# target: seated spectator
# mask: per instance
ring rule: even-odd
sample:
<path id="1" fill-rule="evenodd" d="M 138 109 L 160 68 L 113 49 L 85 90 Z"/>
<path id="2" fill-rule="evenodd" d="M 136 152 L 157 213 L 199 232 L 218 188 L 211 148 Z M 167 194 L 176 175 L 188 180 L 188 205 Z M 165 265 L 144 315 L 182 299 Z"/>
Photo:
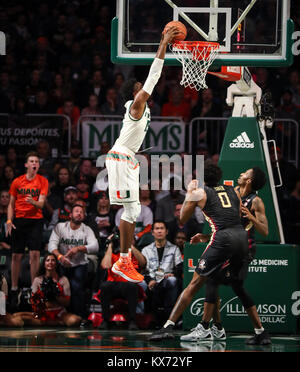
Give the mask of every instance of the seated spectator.
<path id="1" fill-rule="evenodd" d="M 85 218 L 85 209 L 81 206 L 75 204 L 72 208 L 70 216 L 70 221 L 58 223 L 52 232 L 49 240 L 48 251 L 56 256 L 63 270 L 64 275 L 66 275 L 70 282 L 72 296 L 70 304 L 72 312 L 81 317 L 85 321 L 88 317 L 86 302 L 86 286 L 88 274 L 88 260 L 87 255 L 96 255 L 99 249 L 98 242 L 91 228 L 86 225 L 82 222 Z"/>
<path id="2" fill-rule="evenodd" d="M 101 113 L 98 102 L 98 96 L 95 94 L 90 94 L 88 104 L 88 106 L 84 108 L 81 112 L 81 115 L 92 115 L 90 116 L 97 115 L 101 115 Z"/>
<path id="3" fill-rule="evenodd" d="M 49 99 L 51 103 L 52 103 L 58 107 L 63 106 L 63 105 L 65 101 L 68 97 L 72 97 L 73 93 L 72 85 L 69 83 L 67 84 L 64 82 L 62 74 L 58 73 L 57 72 L 54 76 L 53 85 L 50 91 L 50 95 Z"/>
<path id="4" fill-rule="evenodd" d="M 152 96 L 150 96 L 147 102 L 148 106 L 150 109 L 151 115 L 152 117 L 156 116 L 160 116 L 161 111 L 161 107 L 155 102 Z"/>
<path id="5" fill-rule="evenodd" d="M 167 223 L 168 230 L 169 232 L 167 237 L 169 241 L 175 244 L 175 238 L 178 231 L 183 231 L 186 235 L 187 240 L 190 240 L 191 237 L 197 233 L 201 231 L 203 226 L 199 224 L 194 213 L 193 214 L 189 220 L 185 224 L 181 224 L 180 221 L 180 212 L 182 207 L 182 203 L 175 204 L 174 218 L 173 220 Z"/>
<path id="6" fill-rule="evenodd" d="M 71 313 L 67 312 L 66 308 L 69 307 L 71 295 L 70 284 L 68 278 L 61 273 L 57 258 L 54 253 L 47 253 L 42 262 L 37 276 L 34 280 L 32 286 L 32 295 L 30 301 L 32 305 L 33 312 L 21 312 L 13 314 L 13 319 L 22 319 L 23 325 L 44 326 L 56 326 L 58 325 L 70 327 L 79 326 L 81 319 L 81 317 Z"/>
<path id="7" fill-rule="evenodd" d="M 128 327 L 130 330 L 134 330 L 138 329 L 136 322 L 136 310 L 139 299 L 144 300 L 144 292 L 140 284 L 129 282 L 124 279 L 120 276 L 113 273 L 111 269 L 113 265 L 119 258 L 120 254 L 119 241 L 115 241 L 109 243 L 104 257 L 101 262 L 101 268 L 106 269 L 108 273 L 107 280 L 101 284 L 100 291 L 100 298 L 102 309 L 102 313 L 103 321 L 99 328 L 102 329 L 109 329 L 110 311 L 110 307 L 112 299 L 121 298 L 127 300 L 128 304 L 129 323 Z M 132 261 L 134 265 L 135 269 L 145 266 L 145 260 L 139 250 L 132 246 L 130 251 L 129 250 Z M 109 239 L 113 239 L 113 235 L 109 235 Z"/>
<path id="8" fill-rule="evenodd" d="M 176 246 L 179 248 L 181 253 L 182 259 L 184 259 L 184 246 L 187 241 L 188 243 L 187 237 L 185 232 L 181 230 L 180 230 L 176 233 L 174 241 Z"/>
<path id="9" fill-rule="evenodd" d="M 10 254 L 11 250 L 11 237 L 10 235 L 6 236 L 6 228 L 7 214 L 7 210 L 10 199 L 10 195 L 8 190 L 3 190 L 1 191 L 0 192 L 0 253 L 3 254 Z"/>
<path id="10" fill-rule="evenodd" d="M 8 287 L 6 279 L 2 274 L 0 271 L 0 327 L 4 326 L 7 327 L 21 327 L 24 325 L 20 316 L 13 316 L 13 315 L 6 312 L 7 303 L 6 305 L 6 303 L 8 295 Z"/>
<path id="11" fill-rule="evenodd" d="M 74 139 L 71 143 L 70 150 L 70 156 L 65 164 L 71 172 L 73 177 L 79 170 L 80 164 L 81 164 L 81 160 L 82 148 L 79 142 L 75 140 Z"/>
<path id="12" fill-rule="evenodd" d="M 198 104 L 196 105 L 192 111 L 192 117 L 222 117 L 222 107 L 221 105 L 216 103 L 213 90 L 209 88 L 206 89 L 201 91 L 199 98 Z"/>
<path id="13" fill-rule="evenodd" d="M 22 173 L 24 169 L 24 165 L 17 153 L 15 148 L 13 147 L 9 147 L 7 150 L 6 159 L 7 157 L 7 165 L 10 165 L 15 171 L 16 176 L 18 176 Z"/>
<path id="14" fill-rule="evenodd" d="M 121 88 L 125 81 L 125 79 L 124 74 L 120 72 L 116 72 L 115 74 L 114 72 L 113 83 L 113 87 L 115 88 L 119 98 L 121 99 Z"/>
<path id="15" fill-rule="evenodd" d="M 287 89 L 281 94 L 280 104 L 276 109 L 276 117 L 278 118 L 282 118 L 286 119 L 289 118 L 297 121 L 300 117 L 300 105 L 295 103 L 294 100 L 294 95 L 292 91 L 288 89 Z M 284 126 L 283 125 L 282 131 L 284 130 Z"/>
<path id="16" fill-rule="evenodd" d="M 76 185 L 77 184 L 83 181 L 87 181 L 91 190 L 95 180 L 92 175 L 92 170 L 93 164 L 91 160 L 89 159 L 81 159 L 81 161 L 78 169 L 76 173 L 74 175 Z"/>
<path id="17" fill-rule="evenodd" d="M 92 75 L 92 77 L 91 81 L 84 85 L 80 87 L 79 91 L 78 92 L 78 100 L 80 103 L 80 107 L 86 107 L 88 103 L 87 101 L 89 96 L 94 93 L 98 98 L 98 103 L 101 107 L 105 100 L 105 96 L 106 84 L 103 78 L 103 75 L 102 70 L 95 70 Z"/>
<path id="18" fill-rule="evenodd" d="M 50 176 L 54 177 L 53 176 L 53 171 L 54 161 L 52 157 L 51 158 L 50 147 L 49 142 L 45 140 L 41 140 L 36 144 L 36 149 L 38 156 L 40 160 L 40 166 L 39 173 L 41 174 L 47 178 Z"/>
<path id="19" fill-rule="evenodd" d="M 29 107 L 28 110 L 30 113 L 41 114 L 54 114 L 56 111 L 57 107 L 53 104 L 49 102 L 48 94 L 46 90 L 41 90 L 37 92 L 36 97 L 34 104 Z"/>
<path id="20" fill-rule="evenodd" d="M 118 115 L 123 116 L 125 111 L 125 108 L 121 101 L 118 97 L 116 89 L 112 87 L 109 87 L 106 92 L 106 97 L 104 102 L 101 106 L 100 108 L 103 115 Z"/>
<path id="21" fill-rule="evenodd" d="M 99 253 L 104 252 L 105 248 L 105 244 L 108 237 L 111 233 L 115 225 L 115 214 L 110 208 L 110 204 L 108 196 L 105 192 L 100 192 L 98 195 L 97 207 L 97 211 L 90 214 L 88 220 L 88 224 L 93 230 L 96 234 L 99 244 Z"/>
<path id="22" fill-rule="evenodd" d="M 78 198 L 84 201 L 86 205 L 86 209 L 87 207 L 88 211 L 91 205 L 91 192 L 90 190 L 91 188 L 86 176 L 81 176 L 77 183 L 76 182 L 76 187 L 78 195 Z"/>
<path id="23" fill-rule="evenodd" d="M 168 230 L 165 222 L 158 220 L 154 222 L 152 231 L 155 241 L 142 249 L 141 253 L 146 258 L 145 278 L 148 288 L 146 293 L 149 297 L 151 310 L 155 316 L 158 325 L 164 322 L 168 317 L 177 299 L 181 286 L 181 282 L 183 261 L 181 255 L 180 249 L 176 246 L 167 241 Z M 158 310 L 162 308 L 162 311 Z"/>
<path id="24" fill-rule="evenodd" d="M 39 91 L 44 90 L 45 88 L 40 76 L 40 71 L 36 69 L 35 69 L 30 73 L 30 78 L 28 82 L 25 86 L 26 103 L 30 106 L 35 104 L 36 102 L 36 97 Z"/>
<path id="25" fill-rule="evenodd" d="M 181 117 L 186 124 L 189 120 L 191 112 L 190 105 L 190 104 L 184 101 L 184 91 L 183 87 L 174 86 L 170 92 L 170 96 L 168 102 L 163 105 L 162 108 L 161 112 L 161 116 L 170 116 Z"/>
<path id="26" fill-rule="evenodd" d="M 9 189 L 11 185 L 11 184 L 16 177 L 15 171 L 13 167 L 9 165 L 6 165 L 4 168 L 3 175 L 2 179 L 0 183 L 0 190 L 3 189 Z"/>
<path id="27" fill-rule="evenodd" d="M 60 166 L 57 172 L 54 179 L 55 181 L 55 185 L 51 188 L 51 192 L 56 194 L 61 200 L 61 201 L 63 205 L 64 195 L 65 189 L 69 186 L 73 186 L 74 184 L 73 176 L 68 168 L 64 166 Z"/>
<path id="28" fill-rule="evenodd" d="M 65 222 L 70 220 L 70 215 L 72 208 L 75 204 L 78 198 L 78 194 L 77 190 L 75 186 L 68 186 L 64 191 L 64 202 L 63 206 L 59 208 L 54 210 L 51 221 L 50 222 L 47 228 L 48 231 L 52 232 L 56 225 L 61 222 Z"/>
<path id="29" fill-rule="evenodd" d="M 134 232 L 137 246 L 139 248 L 143 247 L 153 241 L 153 236 L 152 238 L 151 230 L 153 222 L 153 215 L 152 210 L 148 207 L 144 205 L 141 205 L 141 212 L 139 216 L 137 218 Z M 118 228 L 119 227 L 122 214 L 124 211 L 124 207 L 123 207 L 117 211 L 115 219 L 115 224 Z"/>
<path id="30" fill-rule="evenodd" d="M 149 189 L 140 189 L 140 201 L 141 205 L 143 205 L 149 207 L 154 215 L 155 215 L 156 208 L 157 202 L 155 199 L 155 196 L 153 191 Z"/>
<path id="31" fill-rule="evenodd" d="M 170 189 L 168 194 L 162 198 L 161 198 L 157 204 L 155 215 L 155 219 L 158 220 L 162 220 L 166 222 L 167 224 L 171 222 L 175 219 L 175 206 L 179 203 L 183 203 L 184 199 L 184 195 L 180 194 L 180 190 L 175 190 L 175 186 L 171 178 L 170 180 Z"/>
<path id="32" fill-rule="evenodd" d="M 72 139 L 75 139 L 77 136 L 77 128 L 78 120 L 80 116 L 80 111 L 79 107 L 75 106 L 74 103 L 73 99 L 69 98 L 64 101 L 64 102 L 63 106 L 59 107 L 57 110 L 57 114 L 65 115 L 69 117 L 71 123 L 71 127 Z"/>

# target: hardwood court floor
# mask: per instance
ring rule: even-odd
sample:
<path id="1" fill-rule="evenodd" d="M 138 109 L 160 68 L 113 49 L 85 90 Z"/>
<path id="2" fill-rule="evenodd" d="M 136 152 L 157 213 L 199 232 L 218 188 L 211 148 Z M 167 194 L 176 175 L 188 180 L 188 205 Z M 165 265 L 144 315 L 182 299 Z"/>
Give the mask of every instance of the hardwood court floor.
<path id="1" fill-rule="evenodd" d="M 245 339 L 251 336 L 248 334 L 232 334 L 228 333 L 226 341 L 204 341 L 196 343 L 181 342 L 179 336 L 187 332 L 177 331 L 175 339 L 158 342 L 150 342 L 147 339 L 151 332 L 149 331 L 138 331 L 118 330 L 102 331 L 95 329 L 40 328 L 32 328 L 14 329 L 0 328 L 0 352 L 115 352 L 163 352 L 167 353 L 204 352 L 230 352 L 234 351 L 245 352 L 300 352 L 300 335 L 294 335 L 289 336 L 283 335 L 271 335 L 272 339 L 272 345 L 263 347 L 261 346 L 249 346 L 245 345 Z"/>

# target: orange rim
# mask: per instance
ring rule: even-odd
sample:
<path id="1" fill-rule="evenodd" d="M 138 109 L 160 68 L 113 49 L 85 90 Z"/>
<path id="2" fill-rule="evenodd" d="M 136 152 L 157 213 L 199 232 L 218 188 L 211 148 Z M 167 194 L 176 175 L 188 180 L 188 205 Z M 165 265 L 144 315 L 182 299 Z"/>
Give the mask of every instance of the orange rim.
<path id="1" fill-rule="evenodd" d="M 188 50 L 193 53 L 193 57 L 197 59 L 201 58 L 204 59 L 208 59 L 209 56 L 211 52 L 219 49 L 220 45 L 218 42 L 196 41 L 178 41 L 174 43 L 173 42 L 172 47 L 179 49 L 185 50 L 189 49 Z M 205 53 L 201 53 L 204 51 L 205 49 Z"/>

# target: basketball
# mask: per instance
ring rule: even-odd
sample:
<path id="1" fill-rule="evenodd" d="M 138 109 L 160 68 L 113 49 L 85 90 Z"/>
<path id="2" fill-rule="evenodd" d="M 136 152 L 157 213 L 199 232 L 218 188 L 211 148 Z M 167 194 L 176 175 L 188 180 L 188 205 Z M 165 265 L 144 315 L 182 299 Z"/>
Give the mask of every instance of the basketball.
<path id="1" fill-rule="evenodd" d="M 166 33 L 169 28 L 173 26 L 175 26 L 179 29 L 179 33 L 175 39 L 172 41 L 180 41 L 185 40 L 187 34 L 187 30 L 185 26 L 182 22 L 178 21 L 172 21 L 168 23 L 167 23 L 164 29 L 163 33 Z"/>

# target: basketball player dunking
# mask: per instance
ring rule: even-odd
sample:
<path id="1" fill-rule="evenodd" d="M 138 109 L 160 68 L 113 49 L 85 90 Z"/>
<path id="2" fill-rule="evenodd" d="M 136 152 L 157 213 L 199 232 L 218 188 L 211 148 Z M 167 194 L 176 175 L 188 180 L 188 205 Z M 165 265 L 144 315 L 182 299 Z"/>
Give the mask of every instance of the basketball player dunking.
<path id="1" fill-rule="evenodd" d="M 148 128 L 150 124 L 150 112 L 147 102 L 152 92 L 160 77 L 163 66 L 167 46 L 174 39 L 178 33 L 178 28 L 172 27 L 162 34 L 160 44 L 144 85 L 134 79 L 129 80 L 122 88 L 122 93 L 126 102 L 125 106 L 126 110 L 123 121 L 123 125 L 119 137 L 112 148 L 108 153 L 106 159 L 106 166 L 108 173 L 110 204 L 116 204 L 123 205 L 124 209 L 119 226 L 120 234 L 120 258 L 112 267 L 113 272 L 121 276 L 128 281 L 137 283 L 143 281 L 143 276 L 135 270 L 129 257 L 129 250 L 133 240 L 136 220 L 140 213 L 141 209 L 139 198 L 139 164 L 134 155 L 139 149 L 145 137 Z"/>

